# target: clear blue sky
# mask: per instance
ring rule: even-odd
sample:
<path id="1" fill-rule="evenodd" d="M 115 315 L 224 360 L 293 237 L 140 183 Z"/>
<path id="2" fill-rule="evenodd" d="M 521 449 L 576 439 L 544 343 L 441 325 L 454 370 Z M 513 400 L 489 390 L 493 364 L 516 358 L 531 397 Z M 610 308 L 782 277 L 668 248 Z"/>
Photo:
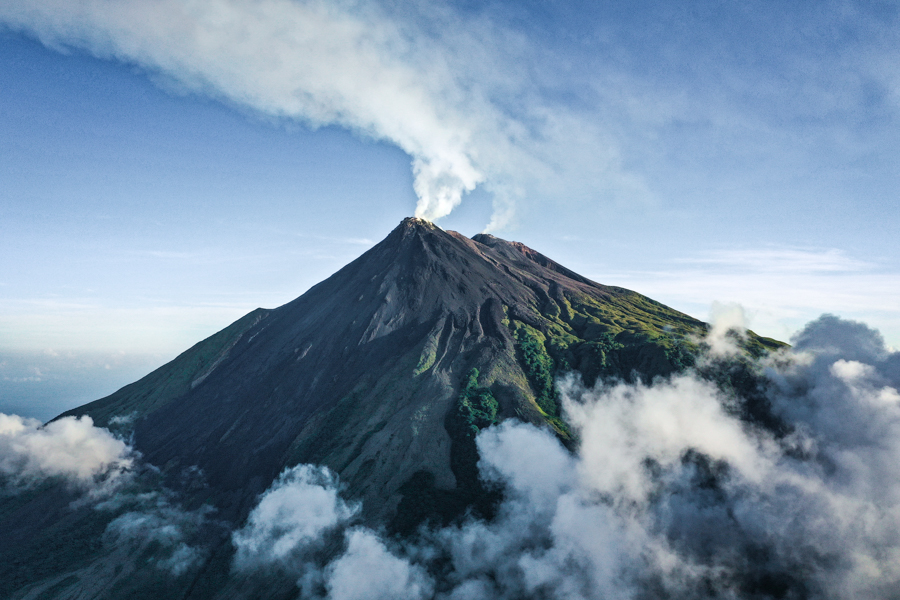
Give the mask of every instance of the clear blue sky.
<path id="1" fill-rule="evenodd" d="M 289 301 L 382 239 L 403 217 L 418 213 L 470 236 L 487 227 L 498 236 L 519 240 L 601 283 L 629 287 L 703 319 L 715 303 L 739 303 L 754 331 L 783 339 L 823 311 L 865 321 L 900 347 L 900 5 L 896 2 L 455 2 L 438 9 L 425 2 L 238 2 L 9 0 L 0 6 L 0 409 L 49 417 L 54 410 L 110 392 L 258 306 L 273 307 Z"/>

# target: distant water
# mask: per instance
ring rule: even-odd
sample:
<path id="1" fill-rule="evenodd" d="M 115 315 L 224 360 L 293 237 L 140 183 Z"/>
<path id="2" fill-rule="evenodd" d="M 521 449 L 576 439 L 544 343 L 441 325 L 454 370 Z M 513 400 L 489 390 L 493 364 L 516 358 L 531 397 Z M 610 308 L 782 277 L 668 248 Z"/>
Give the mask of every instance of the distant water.
<path id="1" fill-rule="evenodd" d="M 126 385 L 137 380 L 172 358 L 156 355 L 112 353 L 62 352 L 18 352 L 0 351 L 0 412 L 38 419 L 44 422 L 69 409 L 106 396 Z"/>

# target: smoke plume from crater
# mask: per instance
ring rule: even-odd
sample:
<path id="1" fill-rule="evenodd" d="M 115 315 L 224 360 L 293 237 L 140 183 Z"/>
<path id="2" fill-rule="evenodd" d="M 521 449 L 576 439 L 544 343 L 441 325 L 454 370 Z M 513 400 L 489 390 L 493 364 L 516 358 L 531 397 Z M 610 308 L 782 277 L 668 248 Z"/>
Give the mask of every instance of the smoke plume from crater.
<path id="1" fill-rule="evenodd" d="M 415 215 L 431 220 L 447 215 L 466 194 L 486 179 L 485 144 L 475 139 L 476 130 L 489 131 L 492 138 L 502 134 L 499 113 L 477 93 L 468 92 L 442 56 L 442 41 L 423 32 L 413 20 L 401 21 L 372 3 L 276 0 L 249 1 L 213 0 L 206 2 L 89 0 L 82 2 L 43 0 L 36 2 L 6 2 L 0 9 L 0 22 L 31 33 L 50 46 L 83 48 L 98 56 L 136 64 L 182 86 L 273 117 L 297 120 L 315 126 L 334 124 L 398 146 L 411 156 L 415 191 L 419 198 Z"/>

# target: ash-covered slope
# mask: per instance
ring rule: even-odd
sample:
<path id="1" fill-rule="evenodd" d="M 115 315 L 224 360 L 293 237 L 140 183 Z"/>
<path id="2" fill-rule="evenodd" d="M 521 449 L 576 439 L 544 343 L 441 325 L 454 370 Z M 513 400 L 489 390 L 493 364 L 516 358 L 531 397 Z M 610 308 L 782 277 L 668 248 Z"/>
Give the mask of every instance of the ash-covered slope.
<path id="1" fill-rule="evenodd" d="M 397 525 L 403 530 L 425 516 L 452 516 L 479 495 L 472 435 L 478 428 L 509 417 L 550 425 L 564 439 L 569 435 L 556 407 L 551 377 L 559 371 L 577 369 L 589 380 L 601 375 L 653 377 L 668 374 L 690 361 L 691 335 L 704 333 L 705 324 L 631 291 L 593 283 L 523 245 L 482 234 L 469 239 L 419 219 L 405 219 L 385 240 L 295 301 L 271 311 L 256 311 L 152 375 L 115 395 L 67 413 L 92 415 L 99 425 L 108 425 L 113 417 L 135 414 L 134 442 L 146 459 L 170 474 L 198 466 L 206 478 L 202 501 L 214 503 L 225 518 L 239 521 L 283 468 L 302 462 L 325 464 L 338 473 L 373 519 L 390 519 L 405 498 Z"/>

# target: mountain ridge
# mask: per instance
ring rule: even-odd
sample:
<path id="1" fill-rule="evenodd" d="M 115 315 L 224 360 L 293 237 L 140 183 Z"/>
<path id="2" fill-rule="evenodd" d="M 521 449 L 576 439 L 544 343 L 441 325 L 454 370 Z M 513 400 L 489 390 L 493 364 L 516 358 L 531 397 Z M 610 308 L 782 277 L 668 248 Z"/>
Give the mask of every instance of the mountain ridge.
<path id="1" fill-rule="evenodd" d="M 256 309 L 131 385 L 59 416 L 87 416 L 132 443 L 145 467 L 138 484 L 175 499 L 187 514 L 215 514 L 215 518 L 194 527 L 192 542 L 205 551 L 200 568 L 175 580 L 142 563 L 154 555 L 152 547 L 127 552 L 105 545 L 106 532 L 127 507 L 99 511 L 73 503 L 77 495 L 59 482 L 0 503 L 0 563 L 0 594 L 21 590 L 72 590 L 86 597 L 182 597 L 186 599 L 252 597 L 265 588 L 270 597 L 295 597 L 294 581 L 278 580 L 279 592 L 234 578 L 232 532 L 239 528 L 278 475 L 300 464 L 324 465 L 338 476 L 347 499 L 361 506 L 361 522 L 406 537 L 424 523 L 448 524 L 468 515 L 490 519 L 500 497 L 480 480 L 475 436 L 485 428 L 513 418 L 548 429 L 570 448 L 576 443 L 563 418 L 553 379 L 575 370 L 589 386 L 599 379 L 635 381 L 669 376 L 691 366 L 708 325 L 635 292 L 593 282 L 523 244 L 480 233 L 470 238 L 419 219 L 405 219 L 380 243 L 296 299 L 276 309 Z M 750 334 L 742 343 L 751 355 L 780 347 L 780 343 Z M 752 401 L 747 418 L 768 417 L 764 397 Z M 738 371 L 733 379 L 752 392 L 753 379 Z"/>
<path id="2" fill-rule="evenodd" d="M 453 442 L 443 421 L 451 412 L 471 368 L 479 368 L 480 386 L 496 396 L 499 420 L 512 417 L 553 428 L 563 439 L 569 435 L 553 402 L 552 377 L 559 370 L 580 370 L 589 381 L 599 376 L 633 377 L 634 372 L 648 378 L 675 372 L 690 353 L 691 337 L 704 334 L 705 324 L 629 290 L 595 283 L 520 243 L 481 234 L 469 238 L 420 219 L 406 218 L 380 243 L 296 299 L 276 309 L 257 309 L 172 362 L 190 363 L 161 369 L 136 397 L 129 388 L 63 415 L 90 414 L 98 425 L 109 426 L 114 418 L 133 418 L 135 447 L 167 473 L 199 465 L 210 488 L 221 491 L 215 503 L 227 517 L 239 520 L 259 493 L 286 467 L 299 462 L 321 462 L 340 474 L 376 518 L 387 518 L 404 496 L 399 491 L 418 471 L 429 471 L 437 489 L 455 489 L 459 477 L 450 466 Z"/>

